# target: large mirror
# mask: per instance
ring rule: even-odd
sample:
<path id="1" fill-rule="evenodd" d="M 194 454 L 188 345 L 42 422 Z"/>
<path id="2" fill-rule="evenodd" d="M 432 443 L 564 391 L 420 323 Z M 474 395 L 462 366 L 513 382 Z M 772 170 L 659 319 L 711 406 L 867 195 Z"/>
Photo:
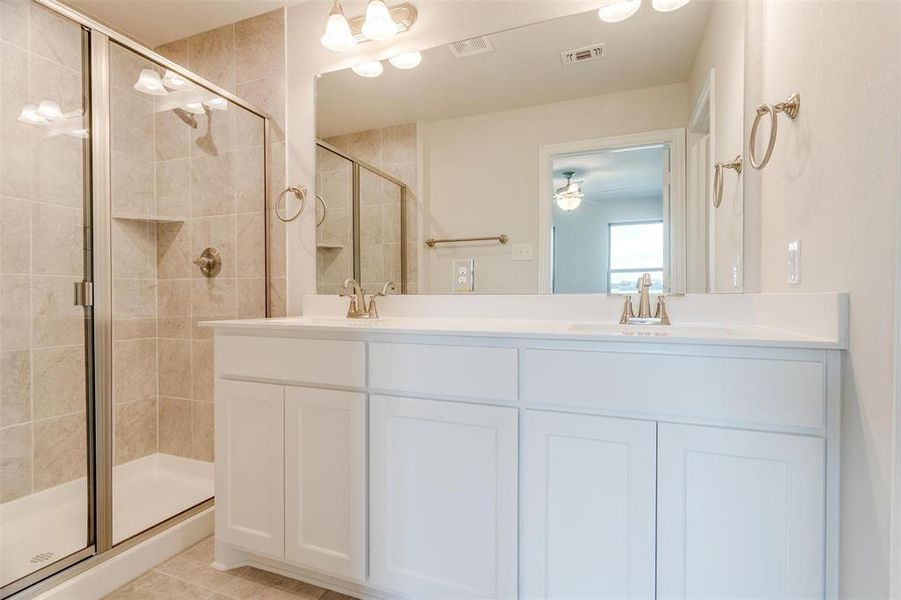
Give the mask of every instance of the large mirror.
<path id="1" fill-rule="evenodd" d="M 367 291 L 375 291 L 391 279 L 403 293 L 442 294 L 632 293 L 639 275 L 650 272 L 655 293 L 742 292 L 742 179 L 738 170 L 725 166 L 742 153 L 746 2 L 734 0 L 694 0 L 676 11 L 660 12 L 649 1 L 627 20 L 606 23 L 596 10 L 473 38 L 317 77 L 317 286 L 320 294 L 336 294 L 347 277 L 356 277 Z"/>

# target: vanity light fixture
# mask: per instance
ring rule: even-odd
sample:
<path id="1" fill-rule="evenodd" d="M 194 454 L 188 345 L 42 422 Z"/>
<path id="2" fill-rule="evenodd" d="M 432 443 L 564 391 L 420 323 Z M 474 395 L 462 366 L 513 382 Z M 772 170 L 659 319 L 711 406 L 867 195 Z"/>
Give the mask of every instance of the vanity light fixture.
<path id="1" fill-rule="evenodd" d="M 48 123 L 48 121 L 39 111 L 39 106 L 32 104 L 26 104 L 22 109 L 18 118 L 20 122 L 33 125 L 42 125 Z"/>
<path id="2" fill-rule="evenodd" d="M 601 20 L 608 23 L 614 23 L 624 21 L 636 13 L 639 9 L 641 5 L 641 0 L 616 0 L 610 2 L 598 9 L 598 15 Z"/>
<path id="3" fill-rule="evenodd" d="M 363 77 L 372 78 L 380 76 L 383 72 L 384 68 L 380 61 L 370 61 L 353 66 L 352 69 L 355 73 Z"/>
<path id="4" fill-rule="evenodd" d="M 203 104 L 200 102 L 193 102 L 187 103 L 181 108 L 187 112 L 196 115 L 201 115 L 205 114 L 205 110 Z"/>
<path id="5" fill-rule="evenodd" d="M 393 37 L 397 32 L 397 24 L 393 19 L 390 11 L 383 0 L 369 0 L 366 11 L 365 21 L 362 26 L 362 33 L 371 40 L 384 40 Z"/>
<path id="6" fill-rule="evenodd" d="M 320 39 L 323 46 L 331 50 L 338 51 L 347 51 L 353 49 L 357 43 L 339 0 L 335 0 L 327 21 L 325 33 Z"/>
<path id="7" fill-rule="evenodd" d="M 576 209 L 581 203 L 585 193 L 582 192 L 580 182 L 572 182 L 572 178 L 575 174 L 574 171 L 567 171 L 563 173 L 566 178 L 566 184 L 556 190 L 554 197 L 554 201 L 561 210 L 569 212 Z"/>
<path id="8" fill-rule="evenodd" d="M 42 100 L 37 107 L 38 114 L 48 121 L 58 121 L 63 120 L 64 116 L 58 103 L 50 100 Z"/>
<path id="9" fill-rule="evenodd" d="M 82 139 L 88 139 L 89 135 L 89 130 L 84 128 L 79 129 L 75 129 L 67 132 L 66 135 L 73 138 Z"/>
<path id="10" fill-rule="evenodd" d="M 416 51 L 416 52 L 403 53 L 389 58 L 389 62 L 395 67 L 399 69 L 410 69 L 414 68 L 420 64 L 422 60 L 422 56 L 420 52 Z"/>
<path id="11" fill-rule="evenodd" d="M 165 87 L 172 90 L 181 90 L 188 89 L 194 85 L 190 81 L 178 74 L 172 71 L 167 69 L 163 75 L 162 82 Z"/>
<path id="12" fill-rule="evenodd" d="M 684 6 L 690 2 L 690 0 L 652 0 L 652 5 L 654 9 L 660 12 L 669 12 L 674 11 Z"/>
<path id="13" fill-rule="evenodd" d="M 215 111 L 224 111 L 228 110 L 228 101 L 223 98 L 216 96 L 216 97 L 203 101 L 203 105 L 210 110 Z"/>
<path id="14" fill-rule="evenodd" d="M 158 96 L 162 96 L 168 93 L 158 73 L 152 69 L 142 69 L 136 82 L 133 87 L 138 91 L 152 95 Z"/>

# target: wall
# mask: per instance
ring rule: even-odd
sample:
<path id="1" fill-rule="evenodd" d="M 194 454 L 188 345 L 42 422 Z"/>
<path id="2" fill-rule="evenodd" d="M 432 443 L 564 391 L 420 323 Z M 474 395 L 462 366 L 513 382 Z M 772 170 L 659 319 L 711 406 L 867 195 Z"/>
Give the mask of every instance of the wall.
<path id="1" fill-rule="evenodd" d="M 434 122 L 425 125 L 425 173 L 423 211 L 423 237 L 491 236 L 507 233 L 511 244 L 532 243 L 537 258 L 538 222 L 539 145 L 686 126 L 689 113 L 688 83 L 670 85 Z M 458 248 L 450 246 L 425 250 L 423 256 L 423 293 L 450 293 L 453 259 L 476 259 L 476 292 L 491 294 L 510 294 L 538 293 L 538 261 L 510 261 L 509 246 L 487 244 Z"/>
<path id="2" fill-rule="evenodd" d="M 555 293 L 607 293 L 607 277 L 609 246 L 609 223 L 663 219 L 662 197 L 639 198 L 603 196 L 594 202 L 588 195 L 577 210 L 568 212 L 553 207 L 553 225 L 555 229 L 553 289 Z"/>
<path id="3" fill-rule="evenodd" d="M 86 475 L 85 423 L 84 332 L 83 309 L 72 305 L 73 282 L 83 279 L 83 141 L 64 135 L 47 136 L 41 128 L 16 121 L 23 105 L 47 99 L 57 101 L 65 113 L 82 108 L 81 40 L 80 28 L 25 0 L 5 0 L 0 6 L 0 504 Z"/>
<path id="4" fill-rule="evenodd" d="M 899 191 L 899 102 L 901 91 L 901 6 L 898 2 L 864 1 L 781 2 L 770 0 L 753 6 L 754 21 L 749 21 L 750 56 L 760 58 L 748 64 L 749 103 L 782 101 L 792 91 L 801 92 L 801 110 L 796 122 L 780 117 L 779 136 L 771 163 L 761 172 L 749 171 L 750 183 L 761 191 L 746 202 L 746 231 L 756 251 L 747 253 L 749 289 L 767 292 L 849 291 L 850 295 L 850 349 L 845 360 L 842 420 L 841 594 L 843 598 L 889 598 L 892 447 L 895 302 L 891 282 L 896 273 L 897 230 L 895 217 Z M 790 240 L 802 240 L 801 284 L 792 288 L 786 281 L 786 248 Z M 823 51 L 830 42 L 841 42 L 841 52 Z M 746 132 L 753 113 L 746 108 Z"/>

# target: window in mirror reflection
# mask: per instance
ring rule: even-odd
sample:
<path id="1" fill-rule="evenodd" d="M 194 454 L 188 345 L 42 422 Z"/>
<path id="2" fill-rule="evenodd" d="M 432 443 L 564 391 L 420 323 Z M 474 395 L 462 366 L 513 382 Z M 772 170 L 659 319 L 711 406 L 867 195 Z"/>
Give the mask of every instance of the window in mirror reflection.
<path id="1" fill-rule="evenodd" d="M 649 222 L 610 223 L 609 228 L 609 244 L 607 278 L 609 293 L 620 294 L 630 294 L 635 292 L 637 281 L 644 273 L 650 273 L 652 280 L 651 293 L 663 293 L 663 247 L 664 237 L 663 220 Z"/>

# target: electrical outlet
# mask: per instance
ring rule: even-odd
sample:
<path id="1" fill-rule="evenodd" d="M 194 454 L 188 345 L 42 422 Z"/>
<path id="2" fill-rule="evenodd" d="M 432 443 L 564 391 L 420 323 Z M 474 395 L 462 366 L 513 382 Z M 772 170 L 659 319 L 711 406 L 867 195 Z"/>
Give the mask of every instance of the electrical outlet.
<path id="1" fill-rule="evenodd" d="M 452 282 L 452 289 L 457 293 L 468 293 L 474 291 L 474 259 L 457 259 L 453 261 Z"/>
<path id="2" fill-rule="evenodd" d="M 534 259 L 533 250 L 533 245 L 528 243 L 521 244 L 515 244 L 510 247 L 510 261 L 531 261 Z"/>
<path id="3" fill-rule="evenodd" d="M 788 243 L 788 259 L 787 264 L 788 275 L 787 280 L 790 285 L 798 285 L 801 280 L 801 266 L 800 264 L 801 244 L 800 240 L 795 240 Z"/>

